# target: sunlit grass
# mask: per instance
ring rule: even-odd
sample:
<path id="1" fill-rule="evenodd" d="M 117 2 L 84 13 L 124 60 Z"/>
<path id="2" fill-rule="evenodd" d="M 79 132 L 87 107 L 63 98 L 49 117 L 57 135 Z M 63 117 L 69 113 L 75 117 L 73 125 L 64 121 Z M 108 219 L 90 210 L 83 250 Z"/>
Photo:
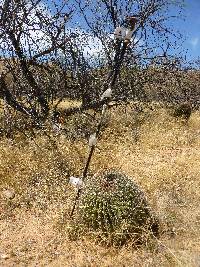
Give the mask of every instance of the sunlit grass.
<path id="1" fill-rule="evenodd" d="M 159 240 L 154 240 L 147 246 L 143 245 L 137 249 L 132 247 L 131 243 L 120 249 L 96 244 L 93 238 L 82 236 L 74 241 L 69 239 L 68 232 L 70 225 L 69 214 L 74 197 L 74 189 L 67 183 L 70 176 L 80 176 L 83 170 L 88 149 L 88 141 L 81 133 L 77 138 L 73 131 L 77 130 L 76 123 L 86 125 L 91 120 L 90 116 L 83 121 L 81 115 L 73 115 L 74 125 L 67 125 L 73 118 L 66 118 L 65 128 L 70 130 L 74 139 L 68 139 L 69 132 L 56 135 L 48 130 L 51 137 L 57 145 L 53 146 L 47 135 L 39 134 L 32 140 L 18 137 L 18 141 L 4 138 L 0 141 L 1 148 L 0 153 L 0 207 L 1 211 L 0 230 L 1 239 L 0 246 L 0 252 L 10 255 L 7 260 L 0 260 L 0 265 L 7 266 L 37 265 L 58 266 L 185 266 L 200 266 L 200 211 L 199 207 L 200 195 L 200 115 L 198 111 L 194 112 L 187 123 L 170 116 L 166 109 L 159 107 L 153 110 L 146 108 L 136 114 L 135 106 L 132 104 L 127 107 L 123 106 L 115 108 L 109 111 L 107 121 L 98 143 L 90 168 L 90 174 L 94 174 L 104 169 L 115 169 L 124 173 L 138 183 L 147 196 L 151 206 L 158 215 L 161 222 L 161 236 Z M 3 193 L 5 189 L 11 189 L 15 191 L 15 198 L 8 200 Z M 85 127 L 79 127 L 84 133 Z M 62 105 L 66 109 L 66 102 Z"/>
<path id="2" fill-rule="evenodd" d="M 66 109 L 74 107 L 78 107 L 81 106 L 81 101 L 75 100 L 66 99 L 62 100 L 58 105 L 58 108 L 61 109 Z M 57 104 L 58 100 L 57 100 L 55 101 L 54 101 L 53 105 Z"/>

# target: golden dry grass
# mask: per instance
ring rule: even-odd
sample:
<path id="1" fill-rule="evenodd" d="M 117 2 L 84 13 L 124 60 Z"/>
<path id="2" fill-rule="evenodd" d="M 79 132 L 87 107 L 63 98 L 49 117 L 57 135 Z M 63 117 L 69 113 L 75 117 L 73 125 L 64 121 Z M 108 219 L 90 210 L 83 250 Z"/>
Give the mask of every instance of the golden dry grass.
<path id="1" fill-rule="evenodd" d="M 197 111 L 191 115 L 188 125 L 170 116 L 167 110 L 158 107 L 152 111 L 147 108 L 137 114 L 133 103 L 127 107 L 123 106 L 112 109 L 108 114 L 109 122 L 105 128 L 99 141 L 90 168 L 90 174 L 106 168 L 113 168 L 125 173 L 134 179 L 145 192 L 152 207 L 159 216 L 161 223 L 161 238 L 153 240 L 150 244 L 135 248 L 128 244 L 122 248 L 106 247 L 100 244 L 96 244 L 95 240 L 87 236 L 80 237 L 76 240 L 70 240 L 68 234 L 68 228 L 70 224 L 69 215 L 74 196 L 74 190 L 68 183 L 69 175 L 81 175 L 88 149 L 87 140 L 80 136 L 76 139 L 69 139 L 66 133 L 55 135 L 48 129 L 51 138 L 56 142 L 56 148 L 45 134 L 40 134 L 33 140 L 18 138 L 18 142 L 5 139 L 1 140 L 0 161 L 0 210 L 0 266 L 125 266 L 180 266 L 195 267 L 200 266 L 200 210 L 199 206 L 200 194 L 200 113 Z M 75 122 L 80 124 L 84 122 L 80 115 L 66 120 L 66 131 L 76 129 Z M 5 190 L 15 190 L 15 197 L 9 200 L 5 196 Z M 72 121 L 74 122 L 73 127 L 67 124 Z"/>
<path id="2" fill-rule="evenodd" d="M 80 107 L 81 105 L 81 101 L 76 100 L 64 99 L 58 104 L 58 108 L 59 110 L 66 109 L 74 107 Z M 57 104 L 57 101 L 54 101 L 53 106 Z"/>

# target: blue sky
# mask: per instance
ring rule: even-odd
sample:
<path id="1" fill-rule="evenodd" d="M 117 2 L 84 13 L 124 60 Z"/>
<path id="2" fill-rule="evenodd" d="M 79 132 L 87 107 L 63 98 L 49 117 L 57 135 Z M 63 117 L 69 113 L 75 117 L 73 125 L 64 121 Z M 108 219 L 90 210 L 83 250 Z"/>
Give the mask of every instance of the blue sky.
<path id="1" fill-rule="evenodd" d="M 174 30 L 179 30 L 185 37 L 185 39 L 178 43 L 177 48 L 178 51 L 183 51 L 184 49 L 184 55 L 186 52 L 187 60 L 192 60 L 197 59 L 200 55 L 200 0 L 185 0 L 185 5 L 183 14 L 185 18 L 185 20 L 173 20 L 171 21 L 171 25 Z M 75 20 L 73 20 L 73 27 L 78 25 L 83 26 L 83 19 L 82 21 L 80 17 L 75 17 Z M 176 11 L 172 9 L 172 14 L 176 13 Z M 49 3 L 49 0 L 46 0 L 46 3 Z M 175 53 L 171 50 L 171 54 Z M 59 0 L 52 0 L 55 1 L 61 1 Z M 180 47 L 178 47 L 179 44 Z M 52 8 L 53 10 L 53 5 Z"/>
<path id="2" fill-rule="evenodd" d="M 176 51 L 170 51 L 171 53 L 170 54 L 176 53 L 179 51 L 183 52 L 182 55 L 186 55 L 187 60 L 192 60 L 197 59 L 200 55 L 200 0 L 185 0 L 185 2 L 183 14 L 185 19 L 184 20 L 180 19 L 175 19 L 171 21 L 171 25 L 174 29 L 176 32 L 176 30 L 180 31 L 183 35 L 184 37 L 185 38 L 181 40 L 182 41 L 177 43 Z M 83 23 L 79 17 L 77 20 L 80 26 Z M 174 15 L 174 10 L 172 10 L 172 14 Z"/>
<path id="3" fill-rule="evenodd" d="M 185 11 L 184 13 L 185 17 L 185 21 L 181 21 L 177 22 L 174 26 L 182 31 L 182 32 L 185 36 L 185 40 L 182 44 L 182 47 L 187 50 L 187 59 L 196 59 L 194 58 L 200 57 L 200 0 L 185 0 Z"/>

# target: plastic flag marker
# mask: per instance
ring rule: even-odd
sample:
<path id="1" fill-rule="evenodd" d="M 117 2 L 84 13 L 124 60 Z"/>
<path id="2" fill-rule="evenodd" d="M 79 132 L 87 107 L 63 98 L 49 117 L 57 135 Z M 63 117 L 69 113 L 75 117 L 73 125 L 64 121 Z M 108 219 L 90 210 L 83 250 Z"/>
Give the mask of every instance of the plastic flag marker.
<path id="1" fill-rule="evenodd" d="M 100 99 L 101 101 L 106 98 L 110 98 L 112 93 L 112 89 L 109 87 L 102 95 Z"/>
<path id="2" fill-rule="evenodd" d="M 129 29 L 127 29 L 125 37 L 125 40 L 131 40 L 133 32 L 133 30 Z"/>
<path id="3" fill-rule="evenodd" d="M 96 133 L 95 133 L 91 135 L 90 134 L 89 142 L 89 146 L 95 146 L 97 142 L 97 140 Z"/>
<path id="4" fill-rule="evenodd" d="M 117 27 L 114 32 L 114 35 L 115 39 L 123 40 L 125 36 L 126 32 L 126 29 L 122 27 Z"/>
<path id="5" fill-rule="evenodd" d="M 71 176 L 69 180 L 69 183 L 75 187 L 78 188 L 82 187 L 84 184 L 81 178 L 79 178 Z"/>

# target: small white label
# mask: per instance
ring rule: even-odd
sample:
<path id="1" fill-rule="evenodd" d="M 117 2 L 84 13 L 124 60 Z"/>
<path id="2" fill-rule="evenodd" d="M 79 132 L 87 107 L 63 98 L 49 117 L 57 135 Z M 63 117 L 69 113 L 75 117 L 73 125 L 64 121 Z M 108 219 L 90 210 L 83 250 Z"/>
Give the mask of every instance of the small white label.
<path id="1" fill-rule="evenodd" d="M 84 184 L 81 178 L 79 178 L 71 176 L 69 180 L 69 183 L 73 185 L 74 187 L 79 188 L 83 186 Z"/>
<path id="2" fill-rule="evenodd" d="M 112 93 L 112 89 L 109 87 L 102 95 L 100 99 L 101 101 L 105 98 L 110 98 Z"/>
<path id="3" fill-rule="evenodd" d="M 97 140 L 96 133 L 95 133 L 91 135 L 90 134 L 89 142 L 89 146 L 95 146 L 97 142 Z"/>

